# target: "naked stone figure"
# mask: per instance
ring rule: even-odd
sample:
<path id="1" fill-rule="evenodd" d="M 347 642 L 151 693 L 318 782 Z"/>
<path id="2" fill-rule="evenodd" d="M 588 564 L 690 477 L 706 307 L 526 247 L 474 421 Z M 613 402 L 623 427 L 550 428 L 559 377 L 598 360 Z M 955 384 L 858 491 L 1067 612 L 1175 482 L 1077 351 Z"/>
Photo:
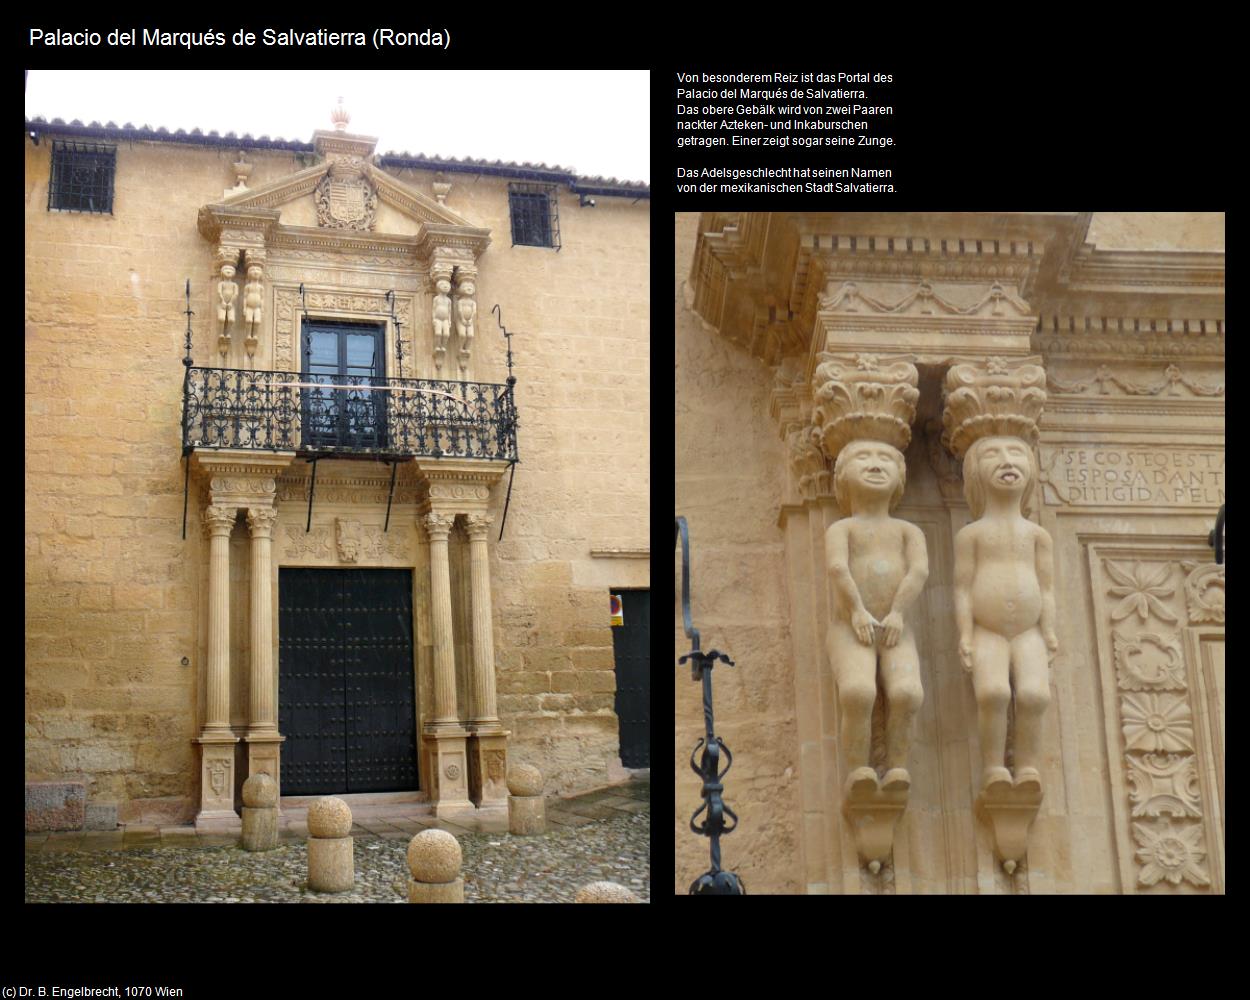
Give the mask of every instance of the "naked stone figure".
<path id="1" fill-rule="evenodd" d="M 1040 790 L 1039 760 L 1042 716 L 1049 702 L 1048 666 L 1057 649 L 1052 544 L 1049 533 L 1021 515 L 1038 477 L 1032 449 L 1017 437 L 985 437 L 972 444 L 964 458 L 965 491 L 974 520 L 957 534 L 955 545 L 955 605 L 961 664 L 972 674 L 983 766 L 982 789 L 1013 779 L 1005 764 L 1008 707 L 1015 696 L 1015 786 Z"/>
<path id="2" fill-rule="evenodd" d="M 235 302 L 238 292 L 238 286 L 234 279 L 235 269 L 232 265 L 224 264 L 221 268 L 221 278 L 218 284 L 218 320 L 225 324 L 233 324 L 235 320 Z"/>
<path id="3" fill-rule="evenodd" d="M 903 615 L 921 590 L 929 573 L 925 540 L 918 527 L 889 515 L 901 498 L 905 483 L 904 457 L 893 445 L 860 439 L 847 444 L 837 455 L 834 473 L 834 495 L 845 516 L 826 531 L 827 564 L 835 601 L 827 636 L 828 653 L 835 676 L 841 710 L 841 749 L 848 768 L 847 793 L 877 789 L 877 774 L 869 762 L 871 719 L 879 675 L 887 701 L 886 770 L 880 786 L 885 791 L 907 791 L 911 780 L 906 765 L 913 719 L 923 700 L 915 638 Z"/>
<path id="4" fill-rule="evenodd" d="M 259 265 L 252 265 L 247 268 L 248 280 L 244 292 L 244 322 L 250 327 L 254 327 L 261 322 L 262 317 L 264 290 L 262 281 L 263 271 Z"/>
<path id="5" fill-rule="evenodd" d="M 446 348 L 450 333 L 451 324 L 452 302 L 449 293 L 451 289 L 450 283 L 444 279 L 439 279 L 436 283 L 436 293 L 433 299 L 433 314 L 434 338 L 435 349 L 438 354 L 439 360 Z"/>

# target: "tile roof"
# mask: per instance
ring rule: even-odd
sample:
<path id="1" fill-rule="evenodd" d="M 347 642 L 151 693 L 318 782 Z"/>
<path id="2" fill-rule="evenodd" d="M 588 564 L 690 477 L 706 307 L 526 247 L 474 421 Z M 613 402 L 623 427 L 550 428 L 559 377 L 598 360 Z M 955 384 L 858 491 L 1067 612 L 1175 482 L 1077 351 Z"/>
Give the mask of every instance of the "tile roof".
<path id="1" fill-rule="evenodd" d="M 432 156 L 405 151 L 376 154 L 374 159 L 380 167 L 411 168 L 496 175 L 567 184 L 571 190 L 591 194 L 613 195 L 650 198 L 650 187 L 644 182 L 627 181 L 599 176 L 579 176 L 569 168 L 523 162 Z M 111 121 L 103 124 L 97 121 L 86 124 L 76 119 L 68 123 L 58 117 L 48 121 L 38 115 L 25 121 L 25 131 L 29 134 L 54 134 L 136 141 L 159 141 L 263 149 L 282 149 L 298 152 L 314 152 L 314 144 L 291 139 L 228 132 L 223 135 L 214 130 L 205 133 L 200 129 L 170 131 L 166 127 L 154 128 L 147 124 L 136 126 L 128 122 L 120 126 Z"/>

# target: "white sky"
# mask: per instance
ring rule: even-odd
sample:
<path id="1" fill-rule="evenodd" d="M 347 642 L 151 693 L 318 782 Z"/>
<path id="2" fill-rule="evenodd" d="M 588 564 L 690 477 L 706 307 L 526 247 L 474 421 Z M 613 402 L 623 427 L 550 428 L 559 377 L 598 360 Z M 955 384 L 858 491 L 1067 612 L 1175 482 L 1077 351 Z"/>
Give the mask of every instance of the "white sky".
<path id="1" fill-rule="evenodd" d="M 561 165 L 579 174 L 649 182 L 649 73 L 645 71 L 167 71 L 29 71 L 24 102 L 27 117 L 74 119 L 177 129 L 226 132 L 310 142 L 315 129 L 332 129 L 329 114 L 341 94 L 351 118 L 347 132 L 378 137 L 377 151 Z"/>

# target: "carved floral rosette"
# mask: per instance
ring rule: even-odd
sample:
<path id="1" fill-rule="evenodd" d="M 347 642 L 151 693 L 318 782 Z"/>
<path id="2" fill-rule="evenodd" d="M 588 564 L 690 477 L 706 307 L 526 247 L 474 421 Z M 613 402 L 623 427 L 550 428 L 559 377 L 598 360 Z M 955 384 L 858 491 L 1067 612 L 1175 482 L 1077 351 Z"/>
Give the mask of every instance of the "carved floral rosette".
<path id="1" fill-rule="evenodd" d="M 1138 885 L 1147 888 L 1164 882 L 1177 887 L 1183 882 L 1198 888 L 1210 888 L 1204 824 L 1203 792 L 1197 772 L 1195 721 L 1180 634 L 1165 627 L 1181 623 L 1175 607 L 1175 565 L 1170 562 L 1135 562 L 1101 559 L 1113 654 L 1125 782 L 1130 806 L 1129 832 L 1135 844 Z M 1192 579 L 1205 567 L 1183 562 Z M 1191 611 L 1194 598 L 1186 579 Z"/>
<path id="2" fill-rule="evenodd" d="M 943 444 L 960 460 L 972 443 L 981 438 L 1003 436 L 1020 438 L 1035 447 L 1038 439 L 1038 422 L 1047 398 L 1045 370 L 1036 364 L 1011 362 L 991 357 L 988 362 L 955 364 L 947 371 L 944 384 Z"/>
<path id="3" fill-rule="evenodd" d="M 882 364 L 872 355 L 846 356 L 822 353 L 812 383 L 814 400 L 812 420 L 820 446 L 829 460 L 834 462 L 842 448 L 852 440 L 872 440 L 887 443 L 901 451 L 905 451 L 911 436 L 910 428 L 919 396 L 917 368 L 908 361 L 898 361 Z"/>

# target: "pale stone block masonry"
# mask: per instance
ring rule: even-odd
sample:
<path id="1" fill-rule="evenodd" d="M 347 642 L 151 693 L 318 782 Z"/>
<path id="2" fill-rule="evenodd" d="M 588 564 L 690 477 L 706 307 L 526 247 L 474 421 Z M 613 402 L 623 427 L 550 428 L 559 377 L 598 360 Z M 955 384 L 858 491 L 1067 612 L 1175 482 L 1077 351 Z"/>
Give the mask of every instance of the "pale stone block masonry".
<path id="1" fill-rule="evenodd" d="M 183 468 L 179 460 L 185 280 L 192 280 L 196 363 L 218 365 L 212 315 L 213 246 L 195 233 L 197 210 L 232 183 L 238 150 L 162 142 L 118 142 L 113 215 L 47 211 L 51 142 L 26 143 L 25 499 L 26 503 L 26 777 L 85 782 L 88 802 L 116 802 L 122 822 L 189 821 L 199 800 L 199 750 L 192 741 L 211 717 L 239 737 L 247 736 L 249 708 L 270 715 L 269 691 L 248 688 L 252 623 L 248 614 L 249 562 L 266 558 L 260 546 L 249 550 L 247 522 L 231 526 L 230 717 L 220 720 L 219 689 L 206 690 L 209 539 L 196 526 L 203 501 L 192 495 L 187 539 L 182 540 Z M 646 545 L 648 526 L 649 203 L 606 197 L 587 210 L 561 193 L 562 251 L 510 246 L 507 178 L 456 175 L 445 205 L 492 233 L 493 244 L 479 261 L 475 379 L 503 382 L 504 342 L 488 310 L 498 301 L 513 337 L 521 454 L 503 540 L 496 543 L 504 490 L 493 491 L 489 551 L 497 713 L 514 752 L 541 760 L 558 791 L 601 783 L 618 760 L 612 645 L 606 610 L 609 588 L 649 585 L 645 560 L 614 560 L 608 579 L 590 557 L 592 547 Z M 302 168 L 298 154 L 249 149 L 252 190 Z M 428 191 L 433 173 L 397 168 L 400 181 Z M 316 225 L 309 198 L 305 220 L 294 205 L 282 223 Z M 397 224 L 398 214 L 385 205 L 378 226 Z M 466 554 L 452 581 L 471 576 Z M 457 624 L 457 637 L 473 634 L 469 620 Z"/>

